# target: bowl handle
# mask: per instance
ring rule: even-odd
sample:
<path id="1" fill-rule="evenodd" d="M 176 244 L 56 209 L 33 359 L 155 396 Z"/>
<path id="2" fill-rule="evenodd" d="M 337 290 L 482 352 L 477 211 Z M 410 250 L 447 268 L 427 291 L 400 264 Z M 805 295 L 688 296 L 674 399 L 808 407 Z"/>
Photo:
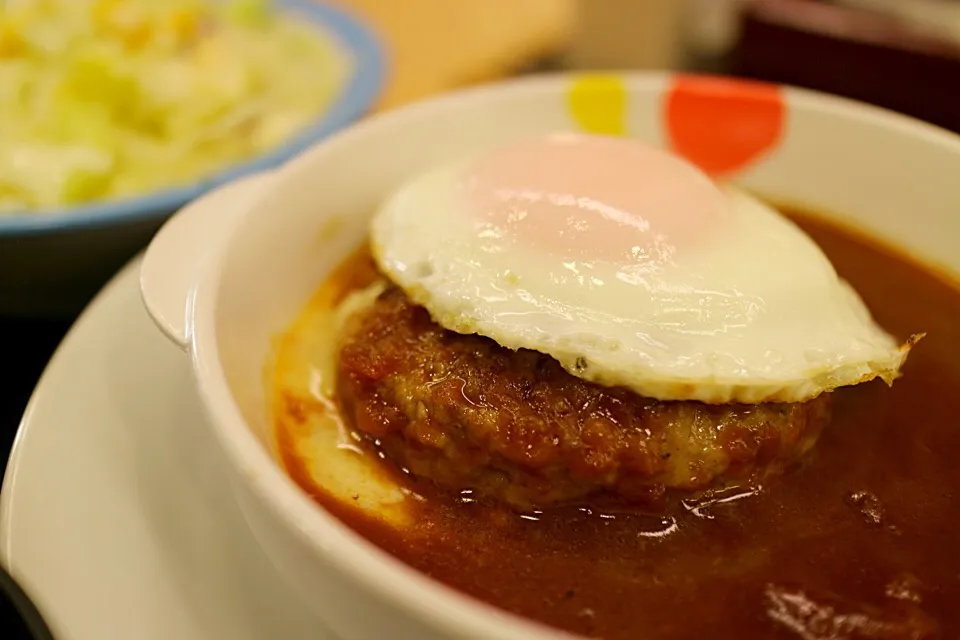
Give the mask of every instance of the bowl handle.
<path id="1" fill-rule="evenodd" d="M 189 312 L 195 287 L 209 258 L 219 247 L 218 241 L 226 235 L 236 221 L 254 205 L 275 177 L 275 172 L 269 171 L 243 177 L 209 192 L 180 209 L 159 231 L 150 243 L 141 265 L 140 278 L 141 295 L 147 311 L 160 330 L 182 349 L 186 349 L 190 340 L 190 327 Z"/>

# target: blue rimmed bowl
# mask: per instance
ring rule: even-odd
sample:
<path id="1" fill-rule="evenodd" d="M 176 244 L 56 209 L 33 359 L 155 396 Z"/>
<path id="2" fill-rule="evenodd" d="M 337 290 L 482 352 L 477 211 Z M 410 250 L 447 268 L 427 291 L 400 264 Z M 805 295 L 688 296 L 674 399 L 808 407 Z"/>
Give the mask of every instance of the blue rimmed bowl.
<path id="1" fill-rule="evenodd" d="M 385 83 L 386 67 L 383 45 L 369 26 L 342 9 L 310 0 L 274 0 L 278 10 L 288 12 L 332 36 L 351 65 L 351 71 L 338 94 L 313 122 L 288 142 L 266 153 L 195 182 L 131 198 L 111 200 L 55 210 L 0 215 L 0 316 L 65 316 L 75 314 L 111 275 L 147 244 L 152 235 L 173 212 L 205 192 L 243 176 L 280 165 L 315 143 L 354 121 L 370 109 Z"/>

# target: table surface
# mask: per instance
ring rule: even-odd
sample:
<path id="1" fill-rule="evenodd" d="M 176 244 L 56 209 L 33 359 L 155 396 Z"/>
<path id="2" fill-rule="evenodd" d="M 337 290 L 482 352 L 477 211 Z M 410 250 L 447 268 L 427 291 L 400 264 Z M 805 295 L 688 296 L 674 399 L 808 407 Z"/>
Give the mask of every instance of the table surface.
<path id="1" fill-rule="evenodd" d="M 447 0 L 406 0 L 402 3 L 377 0 L 331 0 L 365 17 L 381 34 L 386 42 L 391 65 L 390 80 L 380 100 L 379 109 L 387 109 L 446 90 L 519 72 L 548 57 L 564 45 L 572 31 L 576 0 L 486 0 L 482 2 L 451 2 Z M 4 471 L 20 419 L 32 391 L 49 359 L 75 319 L 16 319 L 0 317 L 0 335 L 7 336 L 2 358 L 6 374 L 0 403 L 0 474 Z M 0 629 L 11 629 L 11 621 L 0 617 Z"/>

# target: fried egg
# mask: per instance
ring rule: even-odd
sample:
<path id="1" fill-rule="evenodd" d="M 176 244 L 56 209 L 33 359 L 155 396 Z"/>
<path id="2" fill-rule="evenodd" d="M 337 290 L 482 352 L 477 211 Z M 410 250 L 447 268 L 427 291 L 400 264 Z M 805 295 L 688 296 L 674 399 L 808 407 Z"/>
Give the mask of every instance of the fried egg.
<path id="1" fill-rule="evenodd" d="M 554 357 L 570 374 L 604 385 L 625 387 L 650 398 L 718 403 L 801 402 L 839 387 L 881 378 L 890 384 L 897 376 L 912 343 L 900 344 L 875 322 L 859 295 L 838 274 L 818 246 L 793 223 L 759 200 L 731 186 L 717 184 L 695 166 L 670 153 L 631 139 L 559 133 L 491 149 L 439 166 L 403 184 L 382 204 L 371 224 L 371 246 L 380 270 L 447 330 L 484 335 L 509 349 L 531 349 Z"/>

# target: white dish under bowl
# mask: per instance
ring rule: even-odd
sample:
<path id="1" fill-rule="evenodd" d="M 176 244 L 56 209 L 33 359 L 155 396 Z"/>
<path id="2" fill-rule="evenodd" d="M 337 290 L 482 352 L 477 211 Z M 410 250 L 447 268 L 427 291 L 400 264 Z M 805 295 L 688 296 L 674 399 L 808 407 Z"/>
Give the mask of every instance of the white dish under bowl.
<path id="1" fill-rule="evenodd" d="M 685 78 L 666 74 L 630 74 L 617 77 L 542 77 L 485 87 L 438 98 L 370 119 L 310 149 L 282 169 L 228 185 L 185 208 L 160 232 L 147 253 L 140 280 L 146 304 L 158 327 L 190 353 L 197 385 L 218 447 L 225 451 L 233 491 L 256 538 L 280 571 L 333 630 L 347 640 L 427 640 L 445 638 L 541 640 L 566 636 L 480 603 L 444 587 L 374 547 L 312 501 L 283 471 L 275 455 L 263 372 L 273 338 L 288 325 L 331 270 L 363 241 L 369 216 L 393 187 L 436 162 L 492 143 L 555 130 L 615 131 L 666 146 L 678 140 L 670 104 L 679 95 L 695 114 L 714 113 L 713 133 L 744 147 L 728 168 L 736 182 L 759 193 L 826 212 L 939 268 L 960 274 L 960 220 L 952 204 L 960 200 L 960 138 L 931 126 L 859 103 L 791 88 L 760 87 L 735 81 Z M 746 122 L 755 124 L 772 114 L 775 122 L 748 144 L 727 136 Z M 707 160 L 726 162 L 708 153 Z"/>

